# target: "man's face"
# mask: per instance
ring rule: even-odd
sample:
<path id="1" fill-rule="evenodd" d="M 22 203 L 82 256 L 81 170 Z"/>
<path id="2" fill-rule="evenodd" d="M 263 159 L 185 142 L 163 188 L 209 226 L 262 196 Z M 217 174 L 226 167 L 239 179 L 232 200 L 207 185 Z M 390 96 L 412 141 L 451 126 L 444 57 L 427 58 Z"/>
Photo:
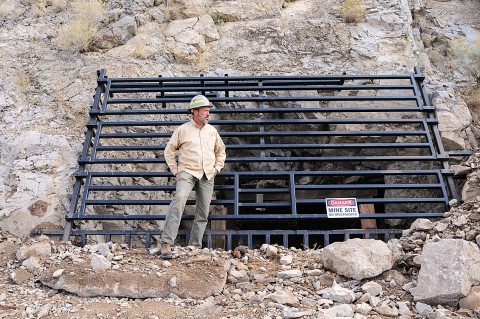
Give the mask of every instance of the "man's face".
<path id="1" fill-rule="evenodd" d="M 209 117 L 210 107 L 206 106 L 198 108 L 194 111 L 194 115 L 196 118 L 197 122 L 201 123 L 206 124 L 208 123 Z"/>

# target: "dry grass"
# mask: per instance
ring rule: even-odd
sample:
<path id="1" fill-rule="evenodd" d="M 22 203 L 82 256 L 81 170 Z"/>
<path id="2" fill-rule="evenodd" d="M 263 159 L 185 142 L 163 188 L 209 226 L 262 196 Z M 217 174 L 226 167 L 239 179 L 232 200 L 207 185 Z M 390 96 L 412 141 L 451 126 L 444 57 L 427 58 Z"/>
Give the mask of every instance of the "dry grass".
<path id="1" fill-rule="evenodd" d="M 338 11 L 339 16 L 343 19 L 348 23 L 357 23 L 363 21 L 366 15 L 366 12 L 363 6 L 362 0 L 345 0 L 341 5 Z"/>
<path id="2" fill-rule="evenodd" d="M 170 22 L 172 19 L 171 4 L 171 0 L 165 0 L 166 7 L 165 10 L 164 14 L 166 23 L 167 22 Z"/>
<path id="3" fill-rule="evenodd" d="M 460 67 L 466 70 L 473 78 L 476 83 L 476 85 L 480 85 L 480 37 L 478 37 L 472 43 L 468 43 L 464 38 L 456 38 L 449 41 L 448 55 L 451 60 L 453 67 Z"/>
<path id="4" fill-rule="evenodd" d="M 59 47 L 66 50 L 80 52 L 85 51 L 89 51 L 94 37 L 98 30 L 100 24 L 106 13 L 103 4 L 100 0 L 81 0 L 73 3 L 74 13 L 72 19 L 59 30 L 57 40 Z"/>
<path id="5" fill-rule="evenodd" d="M 76 19 L 83 21 L 89 25 L 93 25 L 98 26 L 104 18 L 106 13 L 104 7 L 103 2 L 99 0 L 82 0 L 72 3 L 76 13 L 75 15 Z"/>
<path id="6" fill-rule="evenodd" d="M 15 83 L 19 90 L 23 93 L 25 93 L 29 91 L 30 89 L 30 80 L 28 76 L 24 73 L 23 73 L 20 72 L 15 75 Z"/>
<path id="7" fill-rule="evenodd" d="M 467 105 L 470 110 L 477 121 L 480 119 L 480 88 L 478 88 L 474 90 L 473 91 L 467 100 Z M 478 123 L 476 124 L 480 124 L 480 123 Z"/>
<path id="8" fill-rule="evenodd" d="M 140 41 L 136 41 L 136 45 L 135 52 L 136 57 L 143 59 L 147 59 L 149 56 L 149 54 L 143 42 L 139 40 Z"/>

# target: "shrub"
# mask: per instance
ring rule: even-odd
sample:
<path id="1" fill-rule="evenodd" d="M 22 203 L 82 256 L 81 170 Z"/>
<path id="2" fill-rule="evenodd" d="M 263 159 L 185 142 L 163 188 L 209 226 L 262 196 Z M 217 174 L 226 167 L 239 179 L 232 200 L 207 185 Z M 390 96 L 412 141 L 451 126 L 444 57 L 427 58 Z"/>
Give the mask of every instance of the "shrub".
<path id="1" fill-rule="evenodd" d="M 339 16 L 345 20 L 345 22 L 350 23 L 356 23 L 360 22 L 365 18 L 366 12 L 362 4 L 362 0 L 347 0 L 342 3 L 342 4 L 339 10 L 338 11 Z"/>
<path id="2" fill-rule="evenodd" d="M 99 0 L 80 0 L 73 3 L 74 13 L 72 19 L 59 30 L 57 40 L 59 46 L 64 49 L 78 52 L 87 51 L 90 49 L 93 39 L 103 18 L 105 17 L 105 10 L 101 1 Z"/>
<path id="3" fill-rule="evenodd" d="M 476 116 L 480 115 L 480 89 L 475 89 L 477 90 L 474 90 L 467 100 L 467 104 L 472 113 Z"/>
<path id="4" fill-rule="evenodd" d="M 136 42 L 135 51 L 135 56 L 139 58 L 146 59 L 149 57 L 149 54 L 144 44 L 141 40 L 137 40 Z"/>
<path id="5" fill-rule="evenodd" d="M 480 36 L 473 43 L 469 43 L 464 39 L 455 38 L 448 41 L 449 46 L 448 51 L 449 56 L 452 60 L 454 65 L 462 68 L 466 70 L 474 79 L 477 84 L 480 84 Z"/>
<path id="6" fill-rule="evenodd" d="M 227 20 L 223 17 L 219 16 L 215 17 L 213 19 L 215 25 L 223 25 L 226 21 Z"/>

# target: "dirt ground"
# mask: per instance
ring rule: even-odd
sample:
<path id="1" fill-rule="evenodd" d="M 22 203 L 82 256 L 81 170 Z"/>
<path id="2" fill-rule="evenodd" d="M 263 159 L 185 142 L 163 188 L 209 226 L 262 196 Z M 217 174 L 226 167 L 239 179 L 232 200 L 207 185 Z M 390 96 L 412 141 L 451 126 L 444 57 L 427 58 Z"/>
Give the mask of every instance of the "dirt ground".
<path id="1" fill-rule="evenodd" d="M 248 302 L 247 294 L 265 291 L 280 291 L 287 287 L 275 280 L 277 273 L 285 268 L 279 261 L 279 256 L 252 258 L 245 265 L 229 252 L 219 252 L 218 257 L 211 260 L 199 259 L 195 253 L 187 253 L 171 260 L 167 263 L 155 255 L 151 255 L 147 249 L 124 249 L 124 256 L 118 269 L 94 272 L 90 268 L 88 263 L 74 263 L 68 258 L 63 259 L 58 252 L 47 258 L 42 258 L 42 271 L 29 272 L 16 260 L 15 253 L 22 246 L 11 241 L 0 242 L 0 264 L 2 268 L 0 290 L 0 318 L 60 318 L 64 319 L 105 318 L 145 318 L 149 319 L 194 318 L 210 318 L 214 319 L 229 318 L 287 318 L 280 314 L 275 315 L 275 306 L 282 309 L 283 305 L 271 306 L 273 309 Z M 319 260 L 310 251 L 283 249 L 282 253 L 294 254 L 294 261 L 290 268 L 305 271 L 317 268 Z M 247 271 L 250 277 L 260 273 L 266 274 L 265 279 L 234 284 L 226 280 L 227 271 L 232 261 Z M 319 278 L 306 276 L 302 281 L 289 283 L 287 289 L 314 300 L 319 298 L 314 288 L 314 282 Z M 392 286 L 380 277 L 378 282 L 382 284 L 384 295 L 393 300 L 412 301 L 412 296 L 399 286 Z M 54 288 L 59 279 L 52 278 L 54 272 L 64 268 L 64 274 L 72 274 L 62 277 L 62 284 L 76 293 Z M 119 291 L 118 286 L 127 287 L 119 293 L 126 295 L 131 293 L 150 297 L 135 298 L 131 297 L 112 297 L 114 291 Z M 404 278 L 406 282 L 415 277 L 417 273 L 411 269 L 404 269 L 404 273 L 412 278 Z M 336 274 L 329 274 L 324 285 L 331 285 Z M 177 280 L 175 288 L 170 286 L 168 280 L 175 276 Z M 290 318 L 316 318 L 316 314 L 312 316 L 293 316 Z M 15 280 L 11 279 L 13 271 L 19 273 Z M 76 257 L 88 259 L 88 253 Z M 368 318 L 382 318 L 377 315 L 373 315 Z M 27 275 L 21 279 L 21 274 Z M 63 243 L 54 243 L 59 246 Z"/>

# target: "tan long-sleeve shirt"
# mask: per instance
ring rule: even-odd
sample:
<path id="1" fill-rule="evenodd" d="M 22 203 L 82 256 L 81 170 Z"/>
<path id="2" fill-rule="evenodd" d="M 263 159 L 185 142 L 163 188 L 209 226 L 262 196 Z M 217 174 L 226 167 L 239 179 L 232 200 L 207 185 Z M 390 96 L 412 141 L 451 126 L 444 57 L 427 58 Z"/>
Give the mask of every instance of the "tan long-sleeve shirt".
<path id="1" fill-rule="evenodd" d="M 199 179 L 202 179 L 204 172 L 208 179 L 214 177 L 216 169 L 219 173 L 224 166 L 226 157 L 225 146 L 216 129 L 211 124 L 206 124 L 200 129 L 195 122 L 192 120 L 176 128 L 165 148 L 164 155 L 167 164 L 174 175 L 182 171 L 188 172 Z M 176 152 L 178 149 L 178 163 L 176 159 Z"/>

